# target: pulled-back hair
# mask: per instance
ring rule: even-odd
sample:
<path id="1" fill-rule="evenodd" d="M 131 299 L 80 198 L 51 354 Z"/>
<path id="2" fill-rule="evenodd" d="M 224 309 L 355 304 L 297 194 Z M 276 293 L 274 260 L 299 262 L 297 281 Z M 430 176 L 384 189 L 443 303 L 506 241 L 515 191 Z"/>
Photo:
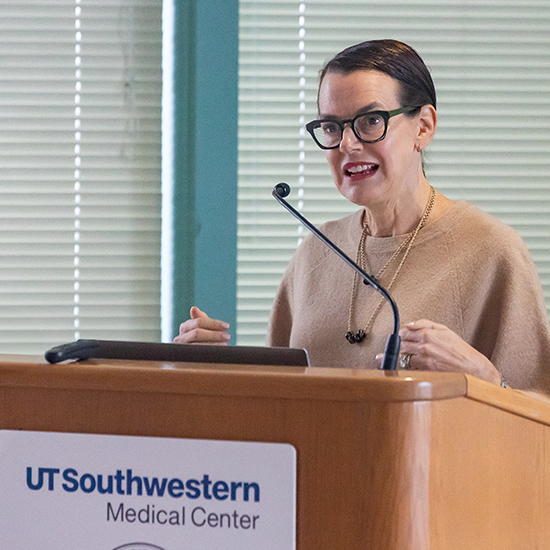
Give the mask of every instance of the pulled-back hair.
<path id="1" fill-rule="evenodd" d="M 428 69 L 419 54 L 411 47 L 401 42 L 394 40 L 384 39 L 386 40 L 371 40 L 346 48 L 329 61 L 320 72 L 319 90 L 326 74 L 335 73 L 346 75 L 359 70 L 372 70 L 384 73 L 398 81 L 400 85 L 400 100 L 401 106 L 420 106 L 429 104 L 436 108 L 436 94 L 434 84 Z"/>

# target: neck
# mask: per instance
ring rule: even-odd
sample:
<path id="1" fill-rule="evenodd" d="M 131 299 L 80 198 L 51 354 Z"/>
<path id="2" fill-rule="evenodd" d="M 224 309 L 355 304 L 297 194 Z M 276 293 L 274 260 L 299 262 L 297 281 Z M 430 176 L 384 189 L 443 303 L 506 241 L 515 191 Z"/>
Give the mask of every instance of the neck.
<path id="1" fill-rule="evenodd" d="M 365 220 L 368 225 L 369 230 L 369 234 L 375 237 L 389 237 L 412 233 L 420 221 L 423 215 L 430 196 L 430 185 L 425 178 L 413 193 L 404 193 L 395 200 L 390 200 L 378 205 L 370 206 L 365 208 Z"/>

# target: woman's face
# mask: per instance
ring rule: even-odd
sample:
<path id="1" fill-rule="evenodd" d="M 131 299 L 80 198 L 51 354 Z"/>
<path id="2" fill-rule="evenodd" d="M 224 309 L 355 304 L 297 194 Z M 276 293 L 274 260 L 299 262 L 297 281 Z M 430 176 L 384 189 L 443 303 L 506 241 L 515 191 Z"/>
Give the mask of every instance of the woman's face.
<path id="1" fill-rule="evenodd" d="M 418 136 L 419 130 L 418 116 L 412 117 L 401 114 L 389 119 L 386 137 L 382 141 L 370 144 L 359 142 L 348 123 L 345 128 L 340 146 L 335 149 L 327 150 L 326 154 L 336 185 L 343 196 L 354 203 L 368 208 L 387 203 L 392 204 L 400 200 L 407 200 L 408 189 L 414 192 L 422 175 L 422 170 Z M 399 99 L 400 85 L 398 81 L 383 73 L 376 71 L 361 70 L 345 75 L 334 73 L 328 73 L 323 80 L 319 94 L 319 113 L 321 118 L 351 119 L 360 112 L 375 110 L 390 111 L 401 107 Z"/>

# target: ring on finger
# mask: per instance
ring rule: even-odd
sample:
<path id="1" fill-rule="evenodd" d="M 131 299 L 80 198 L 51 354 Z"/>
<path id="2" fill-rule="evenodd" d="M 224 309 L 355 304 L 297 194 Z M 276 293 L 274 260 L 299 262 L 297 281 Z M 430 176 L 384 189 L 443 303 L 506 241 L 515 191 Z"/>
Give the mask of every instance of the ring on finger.
<path id="1" fill-rule="evenodd" d="M 410 359 L 412 355 L 413 354 L 400 354 L 399 360 L 398 364 L 400 369 L 406 370 L 410 368 Z"/>

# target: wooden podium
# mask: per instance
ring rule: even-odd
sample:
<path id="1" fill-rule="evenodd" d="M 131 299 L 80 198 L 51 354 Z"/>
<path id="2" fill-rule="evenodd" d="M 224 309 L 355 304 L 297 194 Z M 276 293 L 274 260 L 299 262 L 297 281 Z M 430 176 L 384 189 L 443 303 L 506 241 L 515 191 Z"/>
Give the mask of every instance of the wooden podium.
<path id="1" fill-rule="evenodd" d="M 38 357 L 0 356 L 0 429 L 114 434 L 291 443 L 297 450 L 297 550 L 489 550 L 550 548 L 550 404 L 512 390 L 504 390 L 462 374 L 366 371 L 332 369 L 112 361 L 92 361 L 51 366 Z"/>

